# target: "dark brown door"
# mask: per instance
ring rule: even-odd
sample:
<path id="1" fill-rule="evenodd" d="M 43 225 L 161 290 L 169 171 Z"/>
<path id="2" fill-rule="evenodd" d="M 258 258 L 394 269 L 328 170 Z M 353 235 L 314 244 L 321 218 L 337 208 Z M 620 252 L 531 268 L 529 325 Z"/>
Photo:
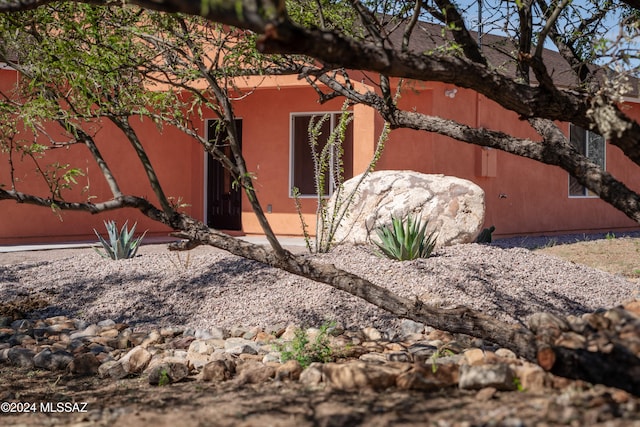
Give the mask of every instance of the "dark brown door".
<path id="1" fill-rule="evenodd" d="M 241 215 L 241 194 L 240 189 L 233 185 L 234 179 L 229 171 L 218 161 L 208 154 L 207 163 L 207 196 L 208 204 L 207 225 L 212 228 L 224 230 L 242 230 Z M 228 158 L 234 158 L 227 140 L 227 131 L 220 126 L 218 120 L 208 120 L 207 125 L 208 131 L 207 136 L 210 140 L 214 140 Z M 242 120 L 236 119 L 236 126 L 239 145 L 242 140 Z"/>

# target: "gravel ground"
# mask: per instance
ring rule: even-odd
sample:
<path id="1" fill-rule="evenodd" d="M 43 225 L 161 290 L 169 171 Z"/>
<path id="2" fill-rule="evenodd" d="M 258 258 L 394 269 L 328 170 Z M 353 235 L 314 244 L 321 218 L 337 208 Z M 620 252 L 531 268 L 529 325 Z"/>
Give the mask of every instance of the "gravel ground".
<path id="1" fill-rule="evenodd" d="M 43 256 L 41 260 L 31 256 L 29 261 L 0 266 L 0 300 L 6 301 L 25 296 L 42 296 L 50 305 L 35 314 L 41 316 L 65 315 L 93 322 L 108 318 L 144 329 L 153 326 L 181 325 L 195 328 L 271 326 L 278 324 L 318 325 L 327 320 L 336 320 L 348 328 L 370 326 L 387 329 L 397 326 L 397 319 L 370 304 L 331 288 L 212 248 L 200 247 L 187 254 L 168 253 L 162 245 L 144 246 L 137 257 L 131 260 L 113 261 L 103 259 L 90 249 L 76 250 L 61 258 Z M 395 262 L 376 256 L 368 247 L 340 246 L 330 253 L 318 257 L 341 268 L 360 275 L 403 296 L 428 298 L 429 303 L 446 307 L 466 305 L 509 322 L 523 322 L 529 314 L 539 311 L 549 311 L 562 314 L 577 314 L 615 305 L 638 296 L 639 286 L 623 278 L 520 248 L 465 244 L 440 249 L 432 258 L 405 262 Z"/>

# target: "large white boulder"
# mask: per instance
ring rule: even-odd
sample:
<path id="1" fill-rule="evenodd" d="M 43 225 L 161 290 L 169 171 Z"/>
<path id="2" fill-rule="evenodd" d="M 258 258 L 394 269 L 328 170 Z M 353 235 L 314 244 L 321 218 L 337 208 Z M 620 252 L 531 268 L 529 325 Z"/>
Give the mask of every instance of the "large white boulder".
<path id="1" fill-rule="evenodd" d="M 362 243 L 369 242 L 371 237 L 377 238 L 375 229 L 391 223 L 391 216 L 406 218 L 409 213 L 429 221 L 427 231 L 436 230 L 438 246 L 472 242 L 481 230 L 485 214 L 484 191 L 477 185 L 467 180 L 438 174 L 424 174 L 413 171 L 378 171 L 370 173 L 360 185 L 340 224 L 335 233 L 334 243 Z M 352 193 L 361 177 L 360 175 L 347 180 L 344 184 L 343 198 Z M 337 200 L 334 193 L 328 204 L 330 213 Z"/>

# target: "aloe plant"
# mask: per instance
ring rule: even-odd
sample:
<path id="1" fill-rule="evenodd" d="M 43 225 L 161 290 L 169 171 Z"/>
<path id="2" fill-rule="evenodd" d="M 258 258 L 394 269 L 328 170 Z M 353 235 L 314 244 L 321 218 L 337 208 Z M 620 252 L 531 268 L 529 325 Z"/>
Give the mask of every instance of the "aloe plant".
<path id="1" fill-rule="evenodd" d="M 140 237 L 133 238 L 137 222 L 129 231 L 127 228 L 128 221 L 124 224 L 119 232 L 118 231 L 115 221 L 104 222 L 110 241 L 106 241 L 94 228 L 94 232 L 98 238 L 104 249 L 104 253 L 98 248 L 94 248 L 98 254 L 105 258 L 110 258 L 114 260 L 133 258 L 136 254 L 140 244 L 146 234 L 146 230 Z"/>
<path id="2" fill-rule="evenodd" d="M 426 230 L 428 222 L 422 223 L 420 218 L 416 219 L 409 215 L 405 221 L 401 218 L 391 217 L 391 224 L 377 228 L 376 233 L 381 242 L 373 241 L 383 254 L 389 258 L 397 260 L 412 260 L 418 258 L 425 258 L 429 257 L 435 248 L 437 235 L 435 231 L 427 234 Z"/>

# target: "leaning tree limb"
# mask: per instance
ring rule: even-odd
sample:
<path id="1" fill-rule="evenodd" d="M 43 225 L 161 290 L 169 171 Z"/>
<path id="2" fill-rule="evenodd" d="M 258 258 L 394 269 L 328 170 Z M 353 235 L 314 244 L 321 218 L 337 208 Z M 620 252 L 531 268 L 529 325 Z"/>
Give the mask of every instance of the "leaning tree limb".
<path id="1" fill-rule="evenodd" d="M 622 341 L 613 339 L 614 344 L 593 350 L 562 346 L 563 330 L 557 328 L 554 322 L 537 322 L 534 330 L 506 323 L 467 307 L 445 309 L 429 305 L 427 301 L 411 300 L 397 295 L 387 289 L 372 283 L 365 279 L 337 268 L 333 265 L 319 262 L 307 257 L 296 255 L 287 251 L 284 259 L 265 247 L 229 237 L 205 226 L 192 219 L 185 219 L 186 228 L 172 234 L 176 237 L 187 239 L 190 245 L 201 244 L 213 246 L 242 257 L 264 263 L 291 273 L 332 287 L 363 299 L 397 316 L 425 324 L 441 330 L 482 338 L 512 350 L 526 360 L 537 363 L 545 369 L 557 375 L 620 388 L 640 396 L 640 359 Z M 558 316 L 542 314 L 544 319 L 554 319 Z M 640 319 L 636 319 L 638 332 L 640 330 Z"/>

